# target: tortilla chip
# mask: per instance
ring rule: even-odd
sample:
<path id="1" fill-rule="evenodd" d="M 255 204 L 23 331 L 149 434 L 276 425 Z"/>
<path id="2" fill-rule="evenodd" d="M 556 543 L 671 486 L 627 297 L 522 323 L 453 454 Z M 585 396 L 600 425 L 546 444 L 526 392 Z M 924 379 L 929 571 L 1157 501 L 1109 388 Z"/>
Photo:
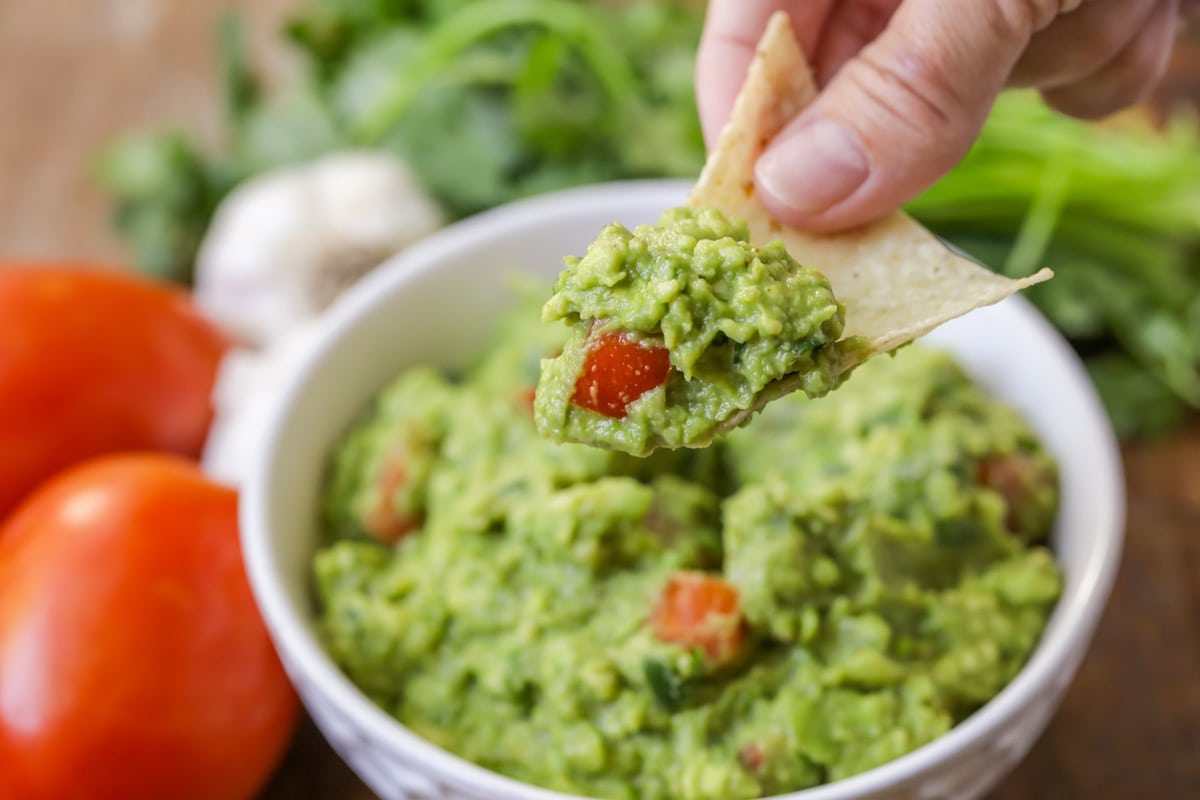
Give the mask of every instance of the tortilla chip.
<path id="1" fill-rule="evenodd" d="M 824 273 L 846 309 L 845 336 L 864 336 L 876 352 L 892 350 L 971 310 L 997 302 L 1023 288 L 1049 279 L 1053 273 L 1047 269 L 1017 281 L 997 274 L 951 251 L 939 239 L 901 211 L 865 226 L 838 234 L 815 234 L 788 227 L 774 219 L 758 199 L 754 184 L 754 165 L 766 146 L 817 95 L 817 88 L 785 13 L 777 11 L 769 21 L 730 118 L 689 199 L 690 205 L 715 207 L 726 215 L 746 219 L 752 242 L 761 245 L 780 238 L 793 258 Z"/>

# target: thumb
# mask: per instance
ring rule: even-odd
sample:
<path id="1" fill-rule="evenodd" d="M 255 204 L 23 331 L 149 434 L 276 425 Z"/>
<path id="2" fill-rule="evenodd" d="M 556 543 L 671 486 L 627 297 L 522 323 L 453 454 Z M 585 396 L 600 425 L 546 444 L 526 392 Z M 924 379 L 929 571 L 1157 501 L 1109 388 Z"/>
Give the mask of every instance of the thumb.
<path id="1" fill-rule="evenodd" d="M 960 0 L 904 0 L 881 35 L 845 64 L 812 104 L 782 131 L 758 161 L 755 180 L 763 202 L 774 215 L 790 224 L 811 230 L 831 230 L 854 226 L 889 213 L 933 183 L 960 160 L 978 134 L 1000 89 L 1034 31 L 1046 24 L 1062 4 L 1053 0 L 988 0 L 965 3 Z"/>

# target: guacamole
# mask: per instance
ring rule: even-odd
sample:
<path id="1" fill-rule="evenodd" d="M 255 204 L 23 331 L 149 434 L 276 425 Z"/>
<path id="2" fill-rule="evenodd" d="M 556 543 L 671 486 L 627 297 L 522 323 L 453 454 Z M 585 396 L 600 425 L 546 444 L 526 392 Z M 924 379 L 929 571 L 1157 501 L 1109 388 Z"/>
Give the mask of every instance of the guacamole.
<path id="1" fill-rule="evenodd" d="M 820 396 L 837 387 L 853 365 L 866 354 L 866 340 L 841 340 L 845 312 L 834 296 L 828 280 L 817 270 L 797 264 L 778 240 L 762 247 L 751 246 L 744 221 L 728 219 L 715 209 L 674 208 L 664 213 L 657 225 L 641 225 L 631 231 L 617 223 L 606 226 L 582 258 L 569 257 L 542 314 L 546 321 L 566 320 L 570 333 L 560 353 L 544 362 L 536 393 L 535 420 L 540 431 L 556 441 L 580 442 L 641 455 L 659 447 L 705 446 L 730 421 L 745 420 L 767 389 L 788 377 L 809 396 Z"/>
<path id="2" fill-rule="evenodd" d="M 467 759 L 529 783 L 593 797 L 647 800 L 740 800 L 822 784 L 880 765 L 940 736 L 1003 689 L 1028 658 L 1060 593 L 1060 572 L 1044 544 L 1057 503 L 1055 467 L 1017 414 L 986 395 L 942 352 L 915 347 L 869 362 L 833 396 L 815 401 L 797 393 L 770 405 L 759 420 L 704 449 L 660 450 L 648 458 L 545 439 L 535 428 L 531 394 L 541 359 L 570 341 L 574 333 L 523 310 L 503 325 L 490 351 L 459 376 L 417 367 L 398 377 L 348 433 L 332 464 L 321 514 L 326 538 L 314 560 L 320 627 L 331 655 L 366 694 L 419 735 Z"/>

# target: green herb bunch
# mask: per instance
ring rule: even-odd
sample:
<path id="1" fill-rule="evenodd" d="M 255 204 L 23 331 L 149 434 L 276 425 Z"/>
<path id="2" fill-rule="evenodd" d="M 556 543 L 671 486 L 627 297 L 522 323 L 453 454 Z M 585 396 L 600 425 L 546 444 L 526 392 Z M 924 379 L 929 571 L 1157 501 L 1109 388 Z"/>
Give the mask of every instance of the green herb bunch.
<path id="1" fill-rule="evenodd" d="M 909 211 L 927 226 L 992 268 L 1013 276 L 1027 275 L 1042 265 L 1054 268 L 1057 277 L 1028 291 L 1028 295 L 1082 355 L 1121 436 L 1160 434 L 1200 406 L 1200 142 L 1193 114 L 1178 112 L 1162 131 L 1136 121 L 1098 125 L 1073 120 L 1050 111 L 1030 92 L 1013 92 L 1001 97 L 973 150 L 950 174 L 908 206 Z"/>
<path id="2" fill-rule="evenodd" d="M 186 136 L 171 132 L 127 138 L 109 150 L 100 161 L 99 176 L 117 201 L 116 221 L 144 271 L 187 282 L 198 244 L 219 201 L 238 181 L 260 172 L 345 148 L 375 148 L 398 153 L 452 217 L 460 217 L 525 196 L 570 186 L 622 178 L 696 176 L 703 162 L 704 148 L 693 96 L 693 63 L 703 9 L 680 2 L 598 4 L 573 0 L 307 0 L 285 29 L 302 60 L 301 79 L 268 94 L 248 65 L 237 20 L 226 19 L 220 36 L 228 126 L 226 148 L 219 154 L 204 154 Z"/>

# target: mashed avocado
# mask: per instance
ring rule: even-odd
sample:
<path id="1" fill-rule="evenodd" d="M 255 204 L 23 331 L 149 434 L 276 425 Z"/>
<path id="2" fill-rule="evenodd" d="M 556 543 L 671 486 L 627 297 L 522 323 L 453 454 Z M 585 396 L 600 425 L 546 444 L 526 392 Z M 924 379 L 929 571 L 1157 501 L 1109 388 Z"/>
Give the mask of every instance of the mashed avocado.
<path id="1" fill-rule="evenodd" d="M 832 397 L 814 401 L 795 394 L 770 405 L 759 421 L 702 450 L 662 450 L 647 458 L 546 440 L 536 431 L 530 393 L 542 360 L 574 335 L 525 311 L 509 319 L 484 358 L 455 379 L 421 367 L 401 375 L 348 434 L 332 465 L 323 512 L 326 539 L 314 562 L 321 628 L 331 654 L 363 692 L 421 736 L 480 765 L 535 784 L 594 797 L 648 800 L 739 800 L 808 787 L 871 769 L 936 738 L 1001 691 L 1031 653 L 1060 592 L 1060 573 L 1043 542 L 1058 502 L 1054 467 L 1017 414 L 981 393 L 946 354 L 914 347 L 868 363 Z M 814 326 L 835 336 L 836 307 Z"/>
<path id="2" fill-rule="evenodd" d="M 867 346 L 857 338 L 840 341 L 845 315 L 826 278 L 816 270 L 796 264 L 779 241 L 760 248 L 750 244 L 745 222 L 726 219 L 717 209 L 674 208 L 664 213 L 657 225 L 640 225 L 632 231 L 615 223 L 604 228 L 582 258 L 569 258 L 542 313 L 546 321 L 566 320 L 570 331 L 561 353 L 544 363 L 536 394 L 535 420 L 540 431 L 557 441 L 581 442 L 645 456 L 652 448 L 706 445 L 726 420 L 751 408 L 767 386 L 792 375 L 806 395 L 820 396 L 837 387 Z"/>

